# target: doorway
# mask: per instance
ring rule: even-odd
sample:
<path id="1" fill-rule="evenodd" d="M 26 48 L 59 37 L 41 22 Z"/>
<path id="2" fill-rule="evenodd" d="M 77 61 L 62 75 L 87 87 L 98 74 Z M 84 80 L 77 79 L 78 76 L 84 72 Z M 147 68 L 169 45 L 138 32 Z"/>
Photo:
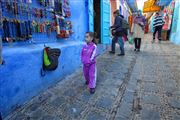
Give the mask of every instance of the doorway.
<path id="1" fill-rule="evenodd" d="M 94 10 L 94 27 L 95 39 L 97 43 L 101 43 L 101 9 L 100 5 L 101 7 L 100 2 L 102 0 L 94 0 L 93 6 Z"/>

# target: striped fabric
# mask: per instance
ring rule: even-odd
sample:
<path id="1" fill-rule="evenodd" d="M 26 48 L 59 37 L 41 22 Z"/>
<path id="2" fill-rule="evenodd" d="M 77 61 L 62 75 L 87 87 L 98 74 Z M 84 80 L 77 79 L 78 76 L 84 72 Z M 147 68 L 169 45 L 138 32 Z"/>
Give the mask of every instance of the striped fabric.
<path id="1" fill-rule="evenodd" d="M 153 27 L 161 26 L 165 23 L 162 16 L 156 16 L 154 19 Z"/>

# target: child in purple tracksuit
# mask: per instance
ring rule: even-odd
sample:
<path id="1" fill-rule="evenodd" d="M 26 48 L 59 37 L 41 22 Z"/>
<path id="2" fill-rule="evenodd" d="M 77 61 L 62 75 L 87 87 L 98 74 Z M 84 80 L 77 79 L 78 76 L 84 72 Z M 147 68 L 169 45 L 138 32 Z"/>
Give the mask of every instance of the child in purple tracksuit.
<path id="1" fill-rule="evenodd" d="M 97 47 L 95 43 L 94 42 L 94 34 L 91 32 L 87 32 L 85 36 L 86 43 L 87 43 L 83 48 L 81 54 L 81 60 L 83 64 L 83 71 L 86 81 L 86 85 L 88 85 L 91 95 L 92 94 L 95 92 L 96 83 L 96 79 L 97 75 L 96 77 L 97 72 L 96 67 L 96 59 Z"/>

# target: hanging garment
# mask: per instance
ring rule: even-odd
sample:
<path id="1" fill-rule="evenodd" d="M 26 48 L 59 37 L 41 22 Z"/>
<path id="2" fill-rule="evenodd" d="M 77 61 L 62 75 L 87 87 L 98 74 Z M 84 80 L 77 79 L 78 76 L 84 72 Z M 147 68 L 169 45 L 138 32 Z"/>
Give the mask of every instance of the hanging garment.
<path id="1" fill-rule="evenodd" d="M 6 4 L 6 8 L 8 12 L 12 11 L 12 9 L 10 1 L 8 0 L 9 1 L 5 2 Z"/>
<path id="2" fill-rule="evenodd" d="M 65 12 L 65 17 L 70 17 L 71 15 L 70 9 L 70 5 L 69 0 L 63 0 L 63 4 L 62 7 L 64 14 Z"/>
<path id="3" fill-rule="evenodd" d="M 15 15 L 19 14 L 18 9 L 18 4 L 16 0 L 14 0 L 13 5 L 14 10 L 13 10 Z"/>
<path id="4" fill-rule="evenodd" d="M 25 7 L 25 16 L 29 17 L 29 10 L 28 12 L 29 8 L 27 4 Z"/>
<path id="5" fill-rule="evenodd" d="M 60 29 L 61 31 L 59 21 L 59 17 L 60 16 L 56 15 L 56 30 L 57 34 L 60 34 Z"/>
<path id="6" fill-rule="evenodd" d="M 37 26 L 37 32 L 40 33 L 40 23 L 38 23 Z"/>
<path id="7" fill-rule="evenodd" d="M 20 23 L 21 36 L 22 39 L 26 38 L 26 31 L 25 22 L 23 21 L 21 22 Z"/>
<path id="8" fill-rule="evenodd" d="M 40 23 L 40 33 L 43 33 L 44 31 L 44 24 L 42 23 Z"/>
<path id="9" fill-rule="evenodd" d="M 46 22 L 46 26 L 45 27 L 47 28 L 45 28 L 48 36 L 50 36 L 51 32 L 51 26 L 50 22 Z"/>
<path id="10" fill-rule="evenodd" d="M 45 7 L 49 6 L 50 4 L 49 0 L 45 0 Z"/>
<path id="11" fill-rule="evenodd" d="M 33 20 L 32 23 L 33 28 L 33 32 L 38 32 L 37 27 L 37 22 Z"/>
<path id="12" fill-rule="evenodd" d="M 32 0 L 27 0 L 27 3 L 32 3 Z"/>
<path id="13" fill-rule="evenodd" d="M 54 9 L 55 5 L 55 1 L 54 0 L 49 0 L 51 1 L 51 5 Z"/>
<path id="14" fill-rule="evenodd" d="M 27 40 L 29 33 L 28 21 L 25 21 L 25 25 L 26 35 L 25 36 Z"/>
<path id="15" fill-rule="evenodd" d="M 18 20 L 17 20 L 15 20 L 16 32 L 16 37 L 18 38 L 22 37 L 21 36 L 20 23 Z"/>
<path id="16" fill-rule="evenodd" d="M 23 14 L 23 7 L 22 0 L 18 6 L 18 10 L 19 8 L 20 14 L 24 15 Z"/>
<path id="17" fill-rule="evenodd" d="M 66 21 L 63 19 L 59 19 L 59 24 L 62 30 L 63 28 L 65 31 L 66 27 Z"/>
<path id="18" fill-rule="evenodd" d="M 32 34 L 32 25 L 30 20 L 28 20 L 28 26 L 29 32 L 28 33 L 30 36 L 31 38 Z"/>
<path id="19" fill-rule="evenodd" d="M 62 15 L 62 1 L 60 0 L 55 0 L 54 4 L 55 2 L 55 12 L 58 14 Z"/>
<path id="20" fill-rule="evenodd" d="M 40 5 L 43 5 L 43 0 L 39 0 Z"/>
<path id="21" fill-rule="evenodd" d="M 47 10 L 46 9 L 42 9 L 42 13 L 44 18 L 47 18 Z"/>
<path id="22" fill-rule="evenodd" d="M 43 10 L 41 8 L 39 11 L 39 15 L 42 19 L 43 17 Z"/>
<path id="23" fill-rule="evenodd" d="M 30 30 L 28 21 L 25 21 L 26 34 L 26 38 L 27 40 L 30 36 Z"/>
<path id="24" fill-rule="evenodd" d="M 10 37 L 9 25 L 9 21 L 6 19 L 4 19 L 3 22 L 3 34 L 4 32 L 3 37 L 3 41 L 7 40 L 5 39 L 8 38 Z"/>
<path id="25" fill-rule="evenodd" d="M 15 24 L 13 20 L 9 21 L 9 26 L 10 34 L 10 38 L 15 39 L 16 37 L 16 28 Z"/>

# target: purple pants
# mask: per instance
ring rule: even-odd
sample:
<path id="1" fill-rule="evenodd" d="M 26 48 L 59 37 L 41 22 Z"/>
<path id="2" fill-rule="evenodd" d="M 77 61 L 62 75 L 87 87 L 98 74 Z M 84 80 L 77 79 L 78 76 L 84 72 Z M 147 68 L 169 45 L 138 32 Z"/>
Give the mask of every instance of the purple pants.
<path id="1" fill-rule="evenodd" d="M 88 85 L 89 88 L 95 88 L 96 86 L 97 71 L 96 67 L 96 63 L 90 65 L 89 66 L 83 65 L 83 70 L 84 76 L 86 80 L 89 84 Z"/>

